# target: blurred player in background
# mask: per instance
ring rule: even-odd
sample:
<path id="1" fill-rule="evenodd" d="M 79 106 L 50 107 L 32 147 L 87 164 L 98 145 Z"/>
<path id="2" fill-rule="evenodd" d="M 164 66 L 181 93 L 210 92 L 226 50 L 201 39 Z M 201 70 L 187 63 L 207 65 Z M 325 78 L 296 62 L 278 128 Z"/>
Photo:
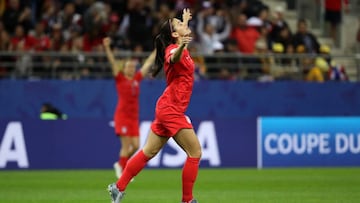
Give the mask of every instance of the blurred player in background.
<path id="1" fill-rule="evenodd" d="M 156 53 L 155 68 L 152 76 L 156 76 L 164 65 L 167 84 L 166 88 L 158 100 L 156 106 L 155 115 L 155 119 L 151 125 L 151 129 L 144 147 L 140 150 L 131 158 L 117 183 L 109 184 L 108 189 L 113 203 L 119 203 L 125 194 L 124 192 L 130 180 L 140 172 L 145 167 L 146 163 L 160 151 L 170 138 L 173 138 L 178 145 L 183 149 L 188 156 L 184 165 L 182 173 L 182 203 L 198 203 L 193 197 L 193 187 L 197 177 L 198 170 L 201 153 L 201 147 L 193 129 L 190 119 L 184 114 L 187 108 L 191 97 L 194 79 L 194 63 L 187 48 L 192 39 L 191 35 L 191 31 L 188 26 L 188 21 L 192 18 L 189 9 L 183 9 L 182 21 L 175 18 L 171 18 L 162 25 L 159 33 L 155 40 Z"/>
<path id="2" fill-rule="evenodd" d="M 114 116 L 115 130 L 116 135 L 120 138 L 121 146 L 119 154 L 119 160 L 113 164 L 116 173 L 116 177 L 119 178 L 126 165 L 128 160 L 139 148 L 139 89 L 140 91 L 139 85 L 143 78 L 149 71 L 152 64 L 154 63 L 156 53 L 154 50 L 151 54 L 145 61 L 139 71 L 136 71 L 136 67 L 139 62 L 135 59 L 129 59 L 121 61 L 116 61 L 110 47 L 111 42 L 110 38 L 103 38 L 103 44 L 108 60 L 111 66 L 113 75 L 116 83 L 116 88 L 118 96 L 118 100 Z"/>

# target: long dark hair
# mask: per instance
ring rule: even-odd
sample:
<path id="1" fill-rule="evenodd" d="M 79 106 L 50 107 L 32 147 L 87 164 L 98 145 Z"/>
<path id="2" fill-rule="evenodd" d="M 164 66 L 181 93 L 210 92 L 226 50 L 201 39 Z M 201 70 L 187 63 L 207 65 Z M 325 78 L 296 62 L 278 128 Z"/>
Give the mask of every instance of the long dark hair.
<path id="1" fill-rule="evenodd" d="M 169 19 L 162 24 L 160 28 L 159 34 L 156 36 L 155 41 L 156 54 L 154 67 L 152 71 L 152 76 L 154 77 L 159 73 L 162 68 L 164 63 L 165 51 L 166 47 L 171 44 L 175 43 L 175 39 L 173 39 L 171 34 L 174 31 L 172 25 L 172 19 Z"/>

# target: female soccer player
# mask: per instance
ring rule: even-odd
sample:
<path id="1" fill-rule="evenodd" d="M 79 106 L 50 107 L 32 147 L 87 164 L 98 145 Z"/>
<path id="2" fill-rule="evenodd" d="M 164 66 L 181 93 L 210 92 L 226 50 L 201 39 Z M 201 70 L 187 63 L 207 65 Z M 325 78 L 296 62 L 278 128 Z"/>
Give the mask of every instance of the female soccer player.
<path id="1" fill-rule="evenodd" d="M 149 57 L 145 61 L 140 70 L 136 72 L 137 61 L 134 59 L 125 60 L 124 63 L 117 62 L 110 48 L 110 38 L 103 38 L 103 43 L 108 60 L 111 65 L 113 75 L 115 79 L 117 92 L 119 98 L 114 116 L 115 130 L 116 135 L 120 138 L 121 146 L 119 154 L 119 160 L 113 164 L 117 178 L 121 177 L 121 172 L 125 167 L 129 158 L 138 150 L 139 146 L 139 85 L 142 79 L 149 71 L 151 66 L 155 60 L 155 51 L 153 51 Z"/>
<path id="2" fill-rule="evenodd" d="M 169 138 L 173 138 L 180 147 L 184 150 L 188 157 L 184 165 L 182 175 L 182 203 L 197 203 L 192 194 L 194 184 L 197 176 L 199 163 L 201 155 L 201 147 L 193 129 L 190 119 L 184 114 L 188 106 L 192 92 L 193 80 L 194 64 L 186 48 L 192 38 L 190 37 L 191 31 L 188 26 L 188 21 L 192 18 L 189 9 L 184 9 L 182 17 L 183 21 L 173 18 L 168 20 L 161 26 L 159 35 L 155 38 L 156 53 L 154 76 L 161 70 L 164 65 L 167 84 L 166 88 L 156 103 L 155 119 L 151 125 L 151 129 L 144 147 L 133 156 L 129 161 L 122 175 L 118 181 L 109 185 L 108 189 L 113 203 L 119 203 L 124 196 L 124 192 L 130 180 L 140 172 L 151 158 L 155 156 L 166 143 Z"/>

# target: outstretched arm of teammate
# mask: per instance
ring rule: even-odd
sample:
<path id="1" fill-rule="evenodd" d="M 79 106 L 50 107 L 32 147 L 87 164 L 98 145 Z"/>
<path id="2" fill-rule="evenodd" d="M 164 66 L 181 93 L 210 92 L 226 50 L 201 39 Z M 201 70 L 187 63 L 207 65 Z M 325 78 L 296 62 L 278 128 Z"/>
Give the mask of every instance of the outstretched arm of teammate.
<path id="1" fill-rule="evenodd" d="M 110 47 L 111 39 L 108 37 L 107 37 L 103 39 L 103 44 L 108 60 L 110 63 L 113 75 L 114 76 L 115 76 L 120 72 L 122 71 L 123 67 L 123 66 L 117 64 L 114 56 L 112 52 Z"/>
<path id="2" fill-rule="evenodd" d="M 143 76 L 144 76 L 149 72 L 150 68 L 153 64 L 155 60 L 156 52 L 156 50 L 153 50 L 149 56 L 147 57 L 140 70 L 140 71 L 142 75 Z"/>

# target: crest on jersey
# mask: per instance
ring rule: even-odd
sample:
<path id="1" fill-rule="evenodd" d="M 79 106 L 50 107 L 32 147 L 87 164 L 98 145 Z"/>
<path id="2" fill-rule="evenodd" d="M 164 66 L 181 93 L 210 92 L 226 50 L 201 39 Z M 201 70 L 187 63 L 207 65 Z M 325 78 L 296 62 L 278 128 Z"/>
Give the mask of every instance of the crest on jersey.
<path id="1" fill-rule="evenodd" d="M 133 88 L 134 87 L 140 86 L 139 85 L 138 81 L 134 80 L 132 84 Z"/>

